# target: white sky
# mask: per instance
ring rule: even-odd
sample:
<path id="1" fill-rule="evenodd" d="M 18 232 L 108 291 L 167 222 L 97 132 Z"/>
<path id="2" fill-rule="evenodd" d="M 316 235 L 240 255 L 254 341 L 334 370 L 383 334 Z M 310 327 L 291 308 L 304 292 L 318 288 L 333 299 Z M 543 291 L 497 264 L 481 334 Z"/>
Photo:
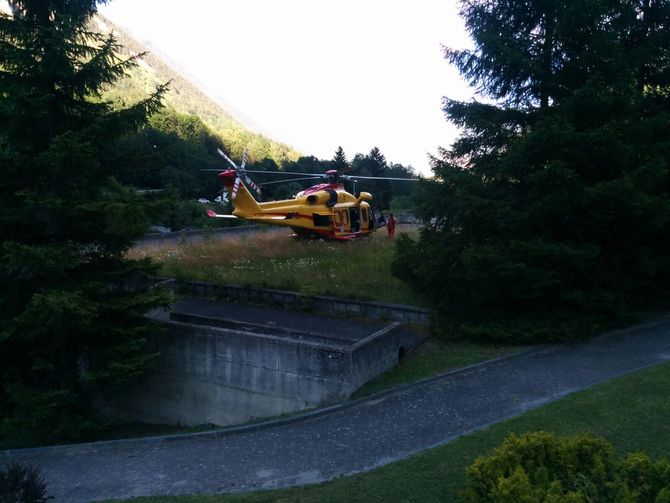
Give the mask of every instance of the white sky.
<path id="1" fill-rule="evenodd" d="M 207 87 L 208 91 L 241 111 L 266 135 L 295 147 L 306 154 L 329 160 L 340 144 L 349 158 L 378 146 L 388 161 L 411 165 L 423 174 L 430 174 L 427 154 L 436 152 L 438 146 L 448 147 L 455 138 L 456 129 L 446 121 L 442 109 L 442 96 L 466 100 L 471 94 L 456 71 L 444 60 L 441 45 L 460 48 L 470 45 L 457 11 L 457 0 L 320 0 L 189 0 L 114 0 L 99 11 L 141 40 L 148 41 Z"/>

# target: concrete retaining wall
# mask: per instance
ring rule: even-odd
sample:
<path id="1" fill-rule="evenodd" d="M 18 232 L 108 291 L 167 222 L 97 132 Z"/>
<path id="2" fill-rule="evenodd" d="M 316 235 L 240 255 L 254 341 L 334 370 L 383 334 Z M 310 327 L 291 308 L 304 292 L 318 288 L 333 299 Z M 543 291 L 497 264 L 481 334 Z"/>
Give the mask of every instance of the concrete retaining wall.
<path id="1" fill-rule="evenodd" d="M 103 412 L 131 417 L 145 422 L 193 425 L 211 423 L 224 426 L 297 411 L 342 400 L 367 381 L 394 366 L 398 362 L 400 323 L 394 323 L 351 346 L 337 345 L 282 336 L 262 334 L 171 321 L 166 323 L 167 331 L 153 343 L 160 354 L 145 377 L 130 387 L 107 397 L 100 407 Z"/>
<path id="2" fill-rule="evenodd" d="M 198 281 L 180 281 L 175 283 L 176 290 L 180 293 L 197 297 L 205 297 L 266 304 L 288 307 L 302 307 L 326 314 L 337 315 L 344 314 L 369 319 L 398 321 L 409 324 L 426 326 L 430 324 L 431 310 L 418 307 L 385 303 L 361 301 L 324 296 L 312 296 L 290 291 L 270 289 L 251 288 L 237 285 L 220 285 Z"/>

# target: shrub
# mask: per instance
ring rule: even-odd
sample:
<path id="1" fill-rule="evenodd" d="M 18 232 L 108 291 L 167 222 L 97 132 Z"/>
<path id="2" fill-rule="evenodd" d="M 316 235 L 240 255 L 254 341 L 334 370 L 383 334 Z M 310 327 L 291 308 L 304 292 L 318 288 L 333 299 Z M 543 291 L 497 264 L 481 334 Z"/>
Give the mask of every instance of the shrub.
<path id="1" fill-rule="evenodd" d="M 490 454 L 479 458 L 467 469 L 468 483 L 462 495 L 467 502 L 581 502 L 604 501 L 639 502 L 670 502 L 670 463 L 664 460 L 653 462 L 645 453 L 633 453 L 621 462 L 615 458 L 613 448 L 605 439 L 586 434 L 560 438 L 548 432 L 532 432 L 520 436 L 512 435 Z"/>
<path id="2" fill-rule="evenodd" d="M 6 466 L 5 470 L 0 470 L 0 503 L 42 503 L 54 498 L 46 495 L 46 483 L 36 468 L 22 465 L 15 462 Z"/>

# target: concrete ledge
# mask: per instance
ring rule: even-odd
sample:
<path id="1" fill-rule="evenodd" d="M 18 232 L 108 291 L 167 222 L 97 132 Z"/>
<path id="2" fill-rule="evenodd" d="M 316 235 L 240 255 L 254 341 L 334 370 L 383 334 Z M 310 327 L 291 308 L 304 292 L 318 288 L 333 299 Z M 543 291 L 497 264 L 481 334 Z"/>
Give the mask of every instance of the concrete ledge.
<path id="1" fill-rule="evenodd" d="M 306 295 L 292 291 L 248 287 L 232 284 L 222 285 L 199 281 L 190 281 L 174 280 L 174 287 L 178 293 L 199 297 L 205 297 L 232 300 L 239 302 L 248 302 L 275 305 L 285 307 L 307 309 L 326 314 L 335 315 L 347 315 L 376 320 L 400 321 L 407 324 L 425 326 L 430 324 L 432 313 L 430 309 L 413 306 L 337 298 L 328 296 Z"/>
<path id="2" fill-rule="evenodd" d="M 338 347 L 342 346 L 342 340 L 327 336 L 299 330 L 261 324 L 205 316 L 188 313 L 174 311 L 170 313 L 170 320 L 183 323 L 206 326 L 221 328 L 240 331 L 252 334 L 260 334 L 290 338 L 327 344 L 331 344 Z"/>

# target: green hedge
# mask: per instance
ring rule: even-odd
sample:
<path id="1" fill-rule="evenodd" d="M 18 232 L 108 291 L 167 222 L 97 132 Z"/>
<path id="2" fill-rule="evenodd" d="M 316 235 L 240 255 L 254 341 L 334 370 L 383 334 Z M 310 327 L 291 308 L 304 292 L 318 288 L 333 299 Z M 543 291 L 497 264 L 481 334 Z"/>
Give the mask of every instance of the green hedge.
<path id="1" fill-rule="evenodd" d="M 520 436 L 512 435 L 490 454 L 477 459 L 467 470 L 468 482 L 463 494 L 466 502 L 508 502 L 512 503 L 537 502 L 555 503 L 562 502 L 652 502 L 656 503 L 670 502 L 670 464 L 667 460 L 653 461 L 644 453 L 634 453 L 622 460 L 616 458 L 611 444 L 604 439 L 586 434 L 568 437 L 559 437 L 547 432 L 531 432 Z"/>

